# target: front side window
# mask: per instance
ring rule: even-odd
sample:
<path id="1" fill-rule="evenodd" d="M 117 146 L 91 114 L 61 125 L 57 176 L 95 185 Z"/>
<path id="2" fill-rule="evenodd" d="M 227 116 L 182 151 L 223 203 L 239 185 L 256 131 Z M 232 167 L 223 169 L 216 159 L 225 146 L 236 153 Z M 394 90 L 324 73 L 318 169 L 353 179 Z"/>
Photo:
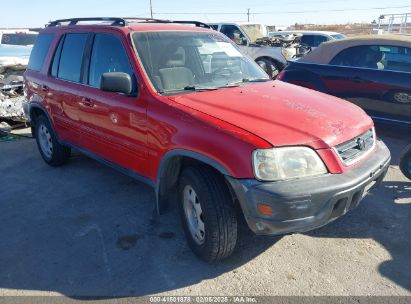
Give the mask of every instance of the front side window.
<path id="1" fill-rule="evenodd" d="M 238 45 L 246 45 L 246 38 L 237 26 L 233 25 L 222 25 L 221 30 L 221 32 L 225 35 L 231 40 Z"/>
<path id="2" fill-rule="evenodd" d="M 81 78 L 81 73 L 83 58 L 88 37 L 88 34 L 84 33 L 71 33 L 66 35 L 62 47 L 59 64 L 58 70 L 57 77 L 61 79 L 76 82 L 80 82 Z"/>
<path id="3" fill-rule="evenodd" d="M 50 48 L 51 43 L 53 39 L 54 35 L 49 33 L 44 33 L 46 34 L 40 34 L 35 44 L 31 53 L 28 65 L 28 69 L 36 71 L 40 71 L 44 63 L 46 57 Z"/>
<path id="4" fill-rule="evenodd" d="M 134 76 L 128 57 L 122 43 L 116 36 L 108 34 L 96 34 L 92 50 L 88 84 L 94 87 L 100 87 L 101 78 L 104 73 L 111 72 L 123 72 L 129 74 L 132 80 Z"/>
<path id="5" fill-rule="evenodd" d="M 214 89 L 249 81 L 266 81 L 270 79 L 257 64 L 247 57 L 243 56 L 235 45 L 228 39 L 219 33 L 213 32 L 168 32 L 137 32 L 132 35 L 135 46 L 144 68 L 153 85 L 159 93 L 169 94 L 187 92 L 197 89 L 201 90 Z"/>

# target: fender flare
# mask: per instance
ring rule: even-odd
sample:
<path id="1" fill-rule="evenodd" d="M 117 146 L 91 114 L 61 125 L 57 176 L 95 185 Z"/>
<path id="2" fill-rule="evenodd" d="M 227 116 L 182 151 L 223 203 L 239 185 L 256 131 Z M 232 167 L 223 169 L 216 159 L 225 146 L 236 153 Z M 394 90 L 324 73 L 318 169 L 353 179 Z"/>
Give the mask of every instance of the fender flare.
<path id="1" fill-rule="evenodd" d="M 167 167 L 171 159 L 175 157 L 187 157 L 203 163 L 212 167 L 225 176 L 232 176 L 232 174 L 220 163 L 216 160 L 202 154 L 190 150 L 182 149 L 174 149 L 167 152 L 161 159 L 159 167 L 157 171 L 157 179 L 155 185 L 156 207 L 157 214 L 161 214 L 165 204 L 160 188 L 162 184 L 161 181 L 167 171 Z M 179 170 L 181 168 L 176 168 Z"/>
<path id="2" fill-rule="evenodd" d="M 53 122 L 48 112 L 45 107 L 38 103 L 29 103 L 28 108 L 28 114 L 30 118 L 32 132 L 33 136 L 35 136 L 34 131 L 35 123 L 35 119 L 33 119 L 32 114 L 34 109 L 39 109 L 45 116 L 48 120 L 51 126 L 54 128 Z"/>

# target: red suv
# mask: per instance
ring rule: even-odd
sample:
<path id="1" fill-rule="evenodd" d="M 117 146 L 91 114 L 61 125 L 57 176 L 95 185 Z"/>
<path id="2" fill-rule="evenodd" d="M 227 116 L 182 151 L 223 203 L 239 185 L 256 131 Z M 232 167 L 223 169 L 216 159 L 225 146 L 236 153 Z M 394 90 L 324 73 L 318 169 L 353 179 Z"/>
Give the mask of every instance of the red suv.
<path id="1" fill-rule="evenodd" d="M 240 53 L 236 45 L 223 35 L 198 22 L 191 25 L 159 20 L 132 20 L 117 18 L 60 19 L 50 23 L 40 34 L 33 49 L 25 79 L 27 102 L 25 106 L 39 150 L 45 162 L 53 166 L 61 165 L 69 159 L 72 148 L 153 186 L 156 194 L 156 209 L 161 215 L 172 202 L 177 204 L 189 245 L 196 254 L 207 261 L 217 261 L 230 255 L 235 250 L 239 207 L 253 233 L 268 235 L 307 231 L 324 225 L 356 207 L 368 190 L 383 179 L 390 161 L 390 154 L 383 142 L 377 139 L 371 119 L 359 107 L 334 97 L 286 83 L 271 80 L 258 65 Z"/>

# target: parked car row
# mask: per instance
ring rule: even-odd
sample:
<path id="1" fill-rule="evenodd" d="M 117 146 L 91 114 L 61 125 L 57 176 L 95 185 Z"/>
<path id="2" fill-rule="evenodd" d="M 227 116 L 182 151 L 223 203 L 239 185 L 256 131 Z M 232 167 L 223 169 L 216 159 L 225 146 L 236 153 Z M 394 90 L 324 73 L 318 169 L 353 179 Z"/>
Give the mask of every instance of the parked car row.
<path id="1" fill-rule="evenodd" d="M 227 36 L 207 28 L 161 20 L 130 20 L 119 18 L 75 18 L 53 21 L 42 31 L 37 39 L 24 77 L 27 102 L 25 107 L 40 154 L 46 163 L 52 166 L 62 165 L 69 160 L 72 148 L 154 187 L 156 196 L 155 211 L 161 214 L 174 205 L 178 207 L 188 243 L 194 253 L 206 261 L 215 262 L 232 255 L 237 242 L 238 215 L 242 213 L 250 229 L 261 236 L 307 231 L 323 226 L 357 207 L 363 197 L 383 180 L 390 163 L 390 152 L 377 136 L 372 119 L 358 107 L 346 101 L 308 89 L 272 79 L 252 60 L 240 52 L 239 48 Z"/>
<path id="2" fill-rule="evenodd" d="M 298 61 L 289 62 L 288 66 L 280 73 L 279 80 L 302 86 L 349 100 L 364 109 L 374 120 L 411 127 L 411 37 L 407 36 L 383 35 L 368 35 L 363 37 L 349 38 L 325 43 Z"/>

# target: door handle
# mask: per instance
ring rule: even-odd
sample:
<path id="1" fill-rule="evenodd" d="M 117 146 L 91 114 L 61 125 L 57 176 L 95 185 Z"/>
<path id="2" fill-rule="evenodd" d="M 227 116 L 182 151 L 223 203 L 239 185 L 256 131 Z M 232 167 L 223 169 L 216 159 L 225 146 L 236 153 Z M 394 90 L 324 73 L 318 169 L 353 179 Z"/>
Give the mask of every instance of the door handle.
<path id="1" fill-rule="evenodd" d="M 84 106 L 91 107 L 95 106 L 94 105 L 93 101 L 90 98 L 84 97 L 82 98 L 80 103 Z"/>

